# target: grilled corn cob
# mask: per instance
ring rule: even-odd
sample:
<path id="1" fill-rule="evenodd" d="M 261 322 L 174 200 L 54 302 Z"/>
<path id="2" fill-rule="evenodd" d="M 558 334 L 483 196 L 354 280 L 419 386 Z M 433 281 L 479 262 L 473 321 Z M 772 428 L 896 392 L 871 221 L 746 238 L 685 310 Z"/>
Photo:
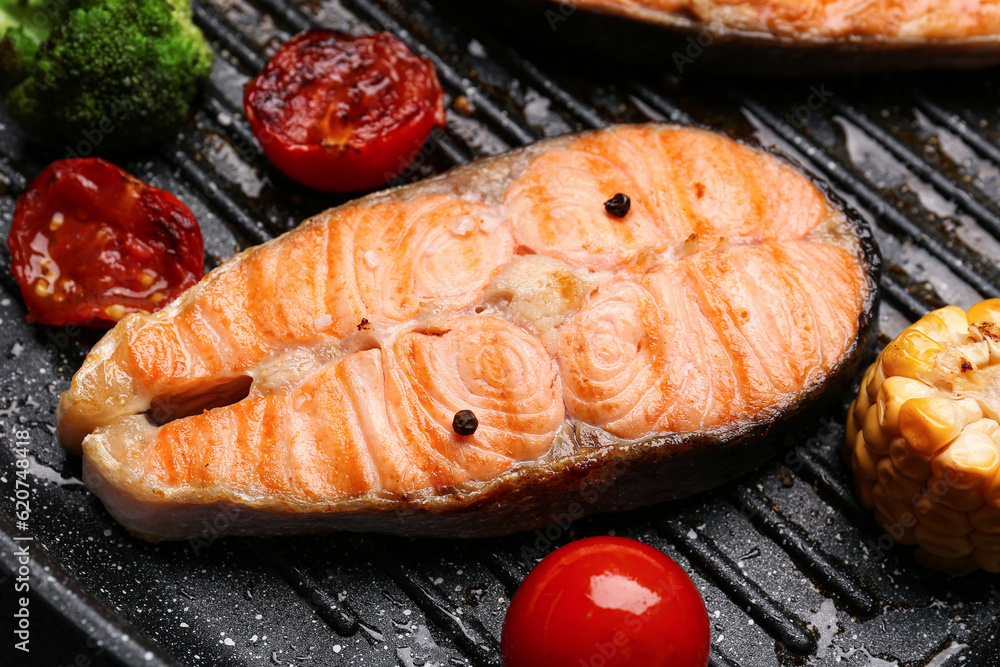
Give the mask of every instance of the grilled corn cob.
<path id="1" fill-rule="evenodd" d="M 966 312 L 952 305 L 932 312 L 908 327 L 884 349 L 867 371 L 848 414 L 844 453 L 853 470 L 856 489 L 863 504 L 890 535 L 902 544 L 917 545 L 916 558 L 925 565 L 960 575 L 979 569 L 1000 573 L 1000 298 L 977 303 Z"/>

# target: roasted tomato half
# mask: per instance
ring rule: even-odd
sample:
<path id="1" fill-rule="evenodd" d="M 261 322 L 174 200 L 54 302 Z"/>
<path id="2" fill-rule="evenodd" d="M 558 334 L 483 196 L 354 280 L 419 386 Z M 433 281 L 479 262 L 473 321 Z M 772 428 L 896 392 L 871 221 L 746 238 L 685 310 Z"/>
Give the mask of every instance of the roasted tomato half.
<path id="1" fill-rule="evenodd" d="M 12 258 L 12 271 L 21 289 L 31 319 L 49 325 L 79 324 L 93 326 L 110 326 L 128 313 L 157 311 L 202 277 L 204 265 L 203 241 L 199 225 L 190 210 L 173 195 L 138 180 L 111 163 L 96 158 L 59 160 L 47 167 L 18 199 L 8 240 Z"/>
<path id="2" fill-rule="evenodd" d="M 324 30 L 302 33 L 282 46 L 262 71 L 245 89 L 244 107 L 252 129 L 271 162 L 291 178 L 307 186 L 326 191 L 345 192 L 375 188 L 394 178 L 414 160 L 434 127 L 445 124 L 444 97 L 433 64 L 410 51 L 400 40 L 388 33 L 357 37 Z"/>
<path id="3" fill-rule="evenodd" d="M 708 662 L 710 642 L 709 615 L 699 592 L 684 570 L 660 551 L 635 540 L 616 537 L 594 537 L 573 542 L 551 553 L 534 568 L 513 596 L 502 630 L 502 654 L 504 667 L 705 667 Z"/>

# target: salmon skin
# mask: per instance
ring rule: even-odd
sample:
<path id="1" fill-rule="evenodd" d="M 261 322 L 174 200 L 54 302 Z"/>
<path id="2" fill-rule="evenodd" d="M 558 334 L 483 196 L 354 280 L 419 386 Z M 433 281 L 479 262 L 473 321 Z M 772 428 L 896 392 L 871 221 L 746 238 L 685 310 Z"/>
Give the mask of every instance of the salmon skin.
<path id="1" fill-rule="evenodd" d="M 353 530 L 432 536 L 488 536 L 548 525 L 561 516 L 635 507 L 711 489 L 753 468 L 801 433 L 853 381 L 871 337 L 881 259 L 867 227 L 789 163 L 707 130 L 652 124 L 623 126 L 551 139 L 420 182 L 375 194 L 319 214 L 287 234 L 234 256 L 164 309 L 152 315 L 130 314 L 97 343 L 59 402 L 58 433 L 63 448 L 83 455 L 83 479 L 119 522 L 138 537 L 154 541 L 193 538 L 206 530 L 241 535 Z M 454 427 L 456 412 L 471 410 L 479 426 L 470 434 Z"/>
<path id="2" fill-rule="evenodd" d="M 585 54 L 599 54 L 600 58 L 668 68 L 675 73 L 714 70 L 764 76 L 787 76 L 809 74 L 849 74 L 931 68 L 970 68 L 1000 65 L 1000 3 L 990 0 L 738 0 L 491 0 L 473 5 L 491 18 L 517 27 L 518 35 L 529 35 L 534 43 L 561 51 L 568 47 Z"/>

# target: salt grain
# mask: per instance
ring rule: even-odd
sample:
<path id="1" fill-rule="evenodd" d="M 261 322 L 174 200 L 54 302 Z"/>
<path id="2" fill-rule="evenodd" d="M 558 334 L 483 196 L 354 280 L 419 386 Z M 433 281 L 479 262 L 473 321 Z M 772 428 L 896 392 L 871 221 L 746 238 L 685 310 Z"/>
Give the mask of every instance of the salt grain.
<path id="1" fill-rule="evenodd" d="M 540 125 L 544 124 L 548 117 L 551 102 L 533 89 L 529 88 L 526 93 L 523 111 L 526 121 L 532 125 Z"/>
<path id="2" fill-rule="evenodd" d="M 323 330 L 329 327 L 333 322 L 331 314 L 327 314 L 314 320 L 314 325 L 317 330 Z"/>
<path id="3" fill-rule="evenodd" d="M 379 263 L 378 258 L 376 254 L 373 250 L 369 250 L 364 253 L 364 260 L 366 264 L 370 269 L 374 269 L 378 267 Z"/>
<path id="4" fill-rule="evenodd" d="M 462 216 L 453 221 L 449 228 L 451 232 L 459 236 L 465 236 L 474 230 L 477 224 L 471 216 Z"/>
<path id="5" fill-rule="evenodd" d="M 469 43 L 467 48 L 469 53 L 475 57 L 481 58 L 485 58 L 487 55 L 485 48 L 480 42 L 473 38 Z"/>

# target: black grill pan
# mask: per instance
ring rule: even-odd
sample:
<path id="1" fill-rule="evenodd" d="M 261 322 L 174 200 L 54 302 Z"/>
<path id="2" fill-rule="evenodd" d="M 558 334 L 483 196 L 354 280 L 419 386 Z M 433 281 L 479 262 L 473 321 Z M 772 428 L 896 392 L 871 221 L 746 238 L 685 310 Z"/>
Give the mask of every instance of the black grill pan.
<path id="1" fill-rule="evenodd" d="M 349 535 L 276 539 L 216 539 L 209 524 L 201 540 L 153 546 L 127 536 L 80 483 L 80 461 L 58 449 L 53 430 L 55 403 L 98 335 L 27 324 L 5 247 L 0 253 L 0 490 L 0 562 L 9 574 L 18 567 L 16 548 L 29 544 L 32 590 L 125 665 L 439 665 L 500 665 L 498 639 L 509 597 L 537 559 L 568 540 L 601 533 L 631 536 L 660 548 L 690 571 L 711 612 L 714 667 L 800 665 L 896 667 L 998 666 L 998 577 L 979 573 L 957 580 L 919 567 L 906 548 L 893 547 L 854 498 L 849 472 L 838 457 L 847 402 L 831 399 L 828 412 L 791 452 L 731 485 L 687 501 L 583 520 L 570 527 L 489 540 L 443 541 Z M 722 78 L 698 72 L 697 61 L 682 74 L 601 64 L 593 55 L 553 53 L 477 17 L 465 2 L 316 0 L 298 5 L 280 0 L 195 2 L 195 18 L 220 54 L 196 113 L 171 143 L 122 163 L 124 168 L 185 200 L 202 223 L 210 266 L 343 200 L 306 191 L 278 174 L 259 152 L 240 109 L 242 86 L 288 36 L 318 25 L 352 32 L 388 29 L 435 62 L 449 98 L 447 131 L 434 137 L 409 181 L 549 135 L 619 122 L 661 119 L 706 125 L 784 152 L 834 189 L 873 223 L 886 260 L 879 326 L 883 343 L 929 309 L 951 302 L 965 307 L 1000 292 L 1000 95 L 996 71 L 773 82 Z M 7 235 L 16 194 L 51 160 L 66 156 L 69 149 L 37 146 L 0 111 L 0 234 Z M 27 527 L 15 525 L 15 430 L 28 430 L 32 513 Z M 0 642 L 0 664 L 40 664 L 14 650 L 10 632 Z M 98 649 L 83 647 L 82 658 L 96 662 Z"/>

